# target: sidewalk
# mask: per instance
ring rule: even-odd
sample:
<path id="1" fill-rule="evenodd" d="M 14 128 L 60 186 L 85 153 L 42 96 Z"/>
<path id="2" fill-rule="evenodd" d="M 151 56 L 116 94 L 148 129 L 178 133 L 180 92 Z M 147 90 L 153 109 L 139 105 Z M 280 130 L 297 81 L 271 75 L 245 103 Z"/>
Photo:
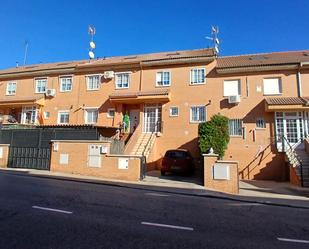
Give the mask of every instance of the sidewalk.
<path id="1" fill-rule="evenodd" d="M 197 178 L 179 177 L 167 176 L 161 177 L 158 172 L 151 172 L 143 181 L 135 182 L 100 178 L 96 177 L 77 175 L 30 169 L 14 169 L 0 168 L 0 173 L 5 173 L 36 177 L 40 177 L 88 183 L 109 185 L 121 187 L 168 193 L 197 196 L 200 197 L 216 198 L 257 204 L 309 209 L 309 188 L 303 188 L 297 187 L 285 182 L 285 183 L 269 181 L 240 181 L 240 190 L 238 195 L 227 194 L 208 189 L 201 185 L 201 181 Z"/>

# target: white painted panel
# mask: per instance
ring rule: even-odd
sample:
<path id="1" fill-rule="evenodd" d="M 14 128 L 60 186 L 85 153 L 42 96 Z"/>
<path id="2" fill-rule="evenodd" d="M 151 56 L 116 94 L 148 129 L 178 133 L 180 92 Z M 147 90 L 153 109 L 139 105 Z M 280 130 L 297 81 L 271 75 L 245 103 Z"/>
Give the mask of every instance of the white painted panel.
<path id="1" fill-rule="evenodd" d="M 224 164 L 215 163 L 213 166 L 213 179 L 216 180 L 230 180 L 230 165 Z"/>
<path id="2" fill-rule="evenodd" d="M 89 156 L 88 166 L 91 167 L 101 167 L 101 158 L 100 156 L 96 156 L 92 155 L 93 156 Z"/>
<path id="3" fill-rule="evenodd" d="M 119 158 L 118 161 L 118 169 L 128 169 L 129 159 L 127 158 Z"/>
<path id="4" fill-rule="evenodd" d="M 3 158 L 3 147 L 0 147 L 0 158 Z"/>
<path id="5" fill-rule="evenodd" d="M 60 159 L 59 163 L 62 164 L 68 164 L 69 160 L 69 154 L 60 154 Z"/>

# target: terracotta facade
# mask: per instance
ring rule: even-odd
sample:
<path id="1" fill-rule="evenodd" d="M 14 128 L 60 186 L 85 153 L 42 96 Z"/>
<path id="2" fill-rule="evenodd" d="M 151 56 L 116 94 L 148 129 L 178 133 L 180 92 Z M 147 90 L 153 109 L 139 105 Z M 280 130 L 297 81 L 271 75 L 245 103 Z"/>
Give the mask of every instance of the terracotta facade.
<path id="1" fill-rule="evenodd" d="M 275 111 L 267 112 L 265 106 L 265 98 L 299 97 L 297 75 L 300 69 L 302 79 L 301 90 L 303 96 L 309 96 L 309 70 L 305 68 L 285 68 L 266 70 L 246 70 L 221 73 L 217 70 L 218 59 L 206 49 L 199 52 L 205 57 L 199 58 L 194 50 L 190 58 L 190 51 L 185 51 L 186 56 L 177 55 L 174 59 L 164 53 L 154 56 L 154 60 L 138 60 L 139 56 L 134 57 L 132 62 L 127 58 L 106 60 L 76 62 L 63 69 L 52 65 L 33 71 L 20 68 L 8 72 L 0 70 L 0 113 L 5 114 L 14 114 L 18 121 L 22 120 L 21 115 L 22 109 L 26 106 L 35 106 L 37 111 L 35 124 L 59 124 L 59 112 L 64 111 L 69 113 L 69 124 L 85 124 L 86 120 L 85 116 L 88 109 L 98 109 L 98 117 L 95 125 L 117 127 L 121 124 L 125 113 L 131 114 L 131 125 L 135 130 L 137 125 L 141 125 L 141 132 L 145 131 L 145 107 L 156 105 L 155 113 L 160 117 L 156 121 L 161 129 L 155 131 L 160 133 L 156 140 L 155 148 L 151 155 L 153 165 L 158 164 L 167 149 L 183 148 L 189 149 L 197 160 L 199 160 L 198 139 L 198 122 L 191 122 L 191 106 L 204 106 L 206 110 L 206 122 L 215 114 L 220 113 L 231 119 L 241 119 L 242 134 L 238 136 L 232 136 L 227 150 L 224 159 L 239 161 L 238 168 L 240 177 L 246 179 L 264 179 L 283 180 L 287 178 L 283 155 L 276 149 L 275 136 L 276 132 L 275 121 Z M 224 93 L 224 81 L 239 80 L 240 84 L 240 104 L 230 104 Z M 281 94 L 265 95 L 263 81 L 267 78 L 281 78 Z M 35 93 L 35 80 L 39 77 L 47 77 L 47 89 L 55 89 L 55 95 L 48 97 L 41 93 Z M 204 69 L 205 75 L 204 83 L 196 84 L 191 84 L 192 76 L 190 71 L 195 69 Z M 88 75 L 96 75 L 100 77 L 99 90 L 87 90 L 87 79 Z M 72 76 L 72 90 L 65 92 L 60 91 L 60 76 Z M 119 90 L 116 85 L 117 73 L 127 73 L 129 77 L 128 87 Z M 169 84 L 158 86 L 157 82 L 158 72 L 169 72 Z M 301 112 L 304 117 L 307 111 L 305 107 L 296 108 L 292 105 L 285 105 L 278 111 L 283 112 L 288 111 Z M 16 94 L 7 97 L 7 86 L 9 82 L 17 82 Z M 256 124 L 258 118 L 263 118 L 266 127 L 258 128 Z M 101 76 L 107 71 L 113 71 L 115 75 L 111 79 Z M 178 107 L 178 115 L 171 116 L 170 107 Z M 164 96 L 157 93 L 165 89 L 167 92 Z M 132 93 L 139 93 L 140 97 L 131 97 Z M 112 94 L 123 97 L 111 99 Z M 230 60 L 226 56 L 223 60 Z"/>

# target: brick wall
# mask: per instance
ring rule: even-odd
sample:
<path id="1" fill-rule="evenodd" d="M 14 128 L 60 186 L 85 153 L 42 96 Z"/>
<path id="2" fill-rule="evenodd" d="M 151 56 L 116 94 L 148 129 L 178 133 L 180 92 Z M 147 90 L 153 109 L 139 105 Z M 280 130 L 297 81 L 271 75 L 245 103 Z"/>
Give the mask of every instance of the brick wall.
<path id="1" fill-rule="evenodd" d="M 101 154 L 99 167 L 93 167 L 89 165 L 89 157 L 88 153 L 89 145 L 102 146 L 109 146 L 109 143 L 97 141 L 84 141 L 80 142 L 64 141 L 53 141 L 51 156 L 51 171 L 66 173 L 75 174 L 113 179 L 125 180 L 132 181 L 138 181 L 140 177 L 140 158 L 130 156 L 120 155 L 115 155 Z M 128 163 L 127 169 L 119 169 L 119 161 L 127 159 Z M 55 150 L 54 144 L 57 143 L 59 147 Z M 67 158 L 67 163 L 65 159 L 60 162 L 61 156 L 63 160 L 63 158 Z"/>

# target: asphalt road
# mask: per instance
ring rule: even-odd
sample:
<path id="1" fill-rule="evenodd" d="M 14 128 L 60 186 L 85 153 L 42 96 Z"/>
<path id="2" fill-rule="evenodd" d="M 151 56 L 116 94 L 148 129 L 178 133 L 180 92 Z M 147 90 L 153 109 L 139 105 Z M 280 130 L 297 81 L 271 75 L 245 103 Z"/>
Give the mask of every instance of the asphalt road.
<path id="1" fill-rule="evenodd" d="M 42 178 L 6 173 L 0 173 L 0 249 L 12 248 L 25 249 L 92 248 L 102 248 L 106 249 L 119 248 L 152 248 L 156 249 L 169 248 L 194 248 L 198 249 L 223 248 L 261 248 L 265 249 L 278 248 L 309 248 L 309 210 L 293 208 L 272 206 L 218 199 L 183 195 L 129 188 Z"/>

